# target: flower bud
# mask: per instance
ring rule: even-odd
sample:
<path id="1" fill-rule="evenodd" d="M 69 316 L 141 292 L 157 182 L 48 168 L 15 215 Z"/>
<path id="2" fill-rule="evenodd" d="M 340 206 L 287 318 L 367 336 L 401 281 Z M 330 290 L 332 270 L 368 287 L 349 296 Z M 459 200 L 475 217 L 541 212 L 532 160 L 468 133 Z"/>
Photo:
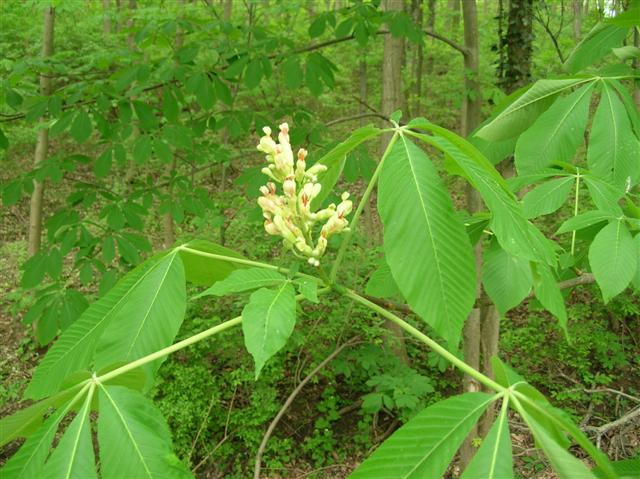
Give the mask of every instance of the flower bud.
<path id="1" fill-rule="evenodd" d="M 278 235 L 279 231 L 275 224 L 271 221 L 267 219 L 264 223 L 264 227 L 267 233 L 271 235 Z"/>
<path id="2" fill-rule="evenodd" d="M 296 196 L 296 184 L 293 177 L 289 176 L 285 180 L 283 184 L 283 188 L 284 192 L 287 196 L 291 198 Z"/>
<path id="3" fill-rule="evenodd" d="M 260 189 L 259 189 L 263 196 L 267 196 L 270 194 L 270 190 L 268 186 L 261 186 Z"/>
<path id="4" fill-rule="evenodd" d="M 352 210 L 353 203 L 349 200 L 343 200 L 337 207 L 336 213 L 337 213 L 340 218 L 342 218 L 350 213 Z"/>

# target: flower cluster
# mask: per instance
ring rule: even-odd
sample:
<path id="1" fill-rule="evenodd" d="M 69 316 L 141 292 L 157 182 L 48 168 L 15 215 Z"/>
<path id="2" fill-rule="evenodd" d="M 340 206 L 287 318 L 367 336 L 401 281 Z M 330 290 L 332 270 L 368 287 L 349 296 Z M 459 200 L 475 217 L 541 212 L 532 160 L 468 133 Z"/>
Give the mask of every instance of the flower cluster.
<path id="1" fill-rule="evenodd" d="M 311 204 L 321 191 L 321 185 L 318 181 L 318 176 L 327 170 L 327 166 L 318 163 L 307 169 L 305 159 L 308 151 L 299 149 L 295 163 L 289 137 L 289 127 L 286 122 L 279 126 L 278 144 L 271 136 L 271 129 L 267 127 L 263 128 L 264 135 L 256 148 L 267 155 L 268 166 L 261 171 L 272 180 L 260 188 L 262 195 L 258 200 L 265 219 L 264 226 L 268 234 L 282 236 L 285 247 L 293 251 L 296 256 L 307 258 L 310 265 L 319 266 L 319 258 L 325 253 L 328 237 L 346 230 L 349 223 L 345 217 L 352 211 L 352 203 L 349 199 L 349 194 L 344 192 L 337 207 L 334 203 L 316 212 L 311 211 Z M 313 229 L 317 222 L 324 222 L 316 241 L 313 241 Z M 276 184 L 281 184 L 283 194 L 278 194 Z"/>

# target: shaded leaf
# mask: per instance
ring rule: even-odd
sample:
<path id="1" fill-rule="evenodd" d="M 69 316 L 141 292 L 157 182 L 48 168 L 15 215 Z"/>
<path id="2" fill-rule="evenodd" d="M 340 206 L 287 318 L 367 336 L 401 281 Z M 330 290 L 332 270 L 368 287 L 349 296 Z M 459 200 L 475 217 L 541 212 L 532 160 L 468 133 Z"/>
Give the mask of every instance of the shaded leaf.
<path id="1" fill-rule="evenodd" d="M 265 287 L 276 286 L 288 279 L 276 271 L 263 268 L 248 268 L 234 271 L 226 278 L 217 282 L 212 286 L 195 297 L 197 298 L 210 295 L 219 296 L 224 296 L 229 294 L 242 292 Z"/>

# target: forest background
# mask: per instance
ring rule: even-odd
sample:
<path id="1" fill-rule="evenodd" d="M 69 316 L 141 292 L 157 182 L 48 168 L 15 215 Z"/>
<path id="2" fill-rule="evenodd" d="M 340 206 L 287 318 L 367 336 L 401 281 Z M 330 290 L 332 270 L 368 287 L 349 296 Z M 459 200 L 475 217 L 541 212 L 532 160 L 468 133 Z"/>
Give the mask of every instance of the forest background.
<path id="1" fill-rule="evenodd" d="M 33 370 L 53 339 L 84 311 L 91 300 L 103 296 L 123 274 L 158 250 L 202 237 L 250 257 L 277 261 L 282 255 L 280 242 L 264 234 L 258 203 L 262 156 L 254 149 L 263 126 L 290 122 L 293 145 L 305 146 L 314 162 L 357 127 L 385 124 L 401 110 L 403 121 L 422 116 L 463 136 L 471 134 L 513 92 L 539 79 L 563 77 L 572 51 L 596 24 L 628 8 L 627 2 L 614 0 L 392 0 L 374 1 L 106 0 L 0 1 L 0 155 L 3 204 L 0 223 L 1 353 L 0 416 L 16 412 Z M 228 334 L 223 345 L 203 343 L 172 356 L 162 367 L 151 395 L 169 422 L 176 454 L 199 477 L 249 477 L 259 456 L 264 477 L 345 477 L 379 444 L 423 408 L 462 390 L 462 375 L 381 320 L 362 322 L 358 306 L 347 303 L 303 309 L 302 324 L 285 348 L 267 364 L 256 382 L 250 355 L 240 353 L 242 337 Z M 605 304 L 589 274 L 577 290 L 566 291 L 568 342 L 559 323 L 533 298 L 501 317 L 499 355 L 572 416 L 612 459 L 637 458 L 640 450 L 637 405 L 640 392 L 640 300 L 629 290 Z M 398 303 L 381 259 L 382 228 L 373 203 L 365 210 L 356 248 L 346 259 L 353 280 L 372 296 Z M 389 139 L 383 137 L 378 145 L 362 145 L 348 153 L 339 187 L 360 198 Z M 242 302 L 226 298 L 217 301 L 192 300 L 178 338 L 188 337 L 211 322 L 241 311 Z M 512 422 L 515 467 L 521 477 L 555 477 L 528 433 Z M 574 212 L 569 202 L 539 223 L 551 233 Z M 456 206 L 464 204 L 466 191 L 462 181 L 448 179 Z M 16 452 L 20 442 L 12 442 L 2 450 L 2 463 Z M 465 342 L 478 342 L 485 331 L 465 331 Z M 284 414 L 265 442 L 266 428 L 280 411 Z M 618 64 L 621 56 L 609 55 L 600 64 Z M 506 176 L 511 171 L 508 158 L 500 166 Z M 454 463 L 447 474 L 458 478 L 459 468 Z M 292 403 L 282 406 L 293 391 Z"/>

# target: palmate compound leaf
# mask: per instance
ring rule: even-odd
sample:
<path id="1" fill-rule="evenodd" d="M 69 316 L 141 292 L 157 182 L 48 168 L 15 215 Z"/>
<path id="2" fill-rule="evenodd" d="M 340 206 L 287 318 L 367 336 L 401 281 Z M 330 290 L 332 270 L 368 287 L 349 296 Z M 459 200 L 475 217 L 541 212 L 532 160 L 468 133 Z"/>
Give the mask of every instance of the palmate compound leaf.
<path id="1" fill-rule="evenodd" d="M 449 194 L 432 163 L 423 151 L 401 134 L 385 160 L 379 179 L 378 209 L 384 226 L 384 241 L 385 257 L 397 285 L 410 307 L 447 341 L 450 349 L 457 349 L 463 324 L 475 301 L 475 264 L 470 243 L 464 227 L 455 212 Z"/>
<path id="2" fill-rule="evenodd" d="M 100 369 L 119 361 L 132 361 L 170 345 L 173 341 L 182 323 L 186 307 L 186 297 L 184 269 L 179 255 L 174 251 L 159 261 L 143 282 L 130 292 L 126 304 L 123 304 L 111 320 L 97 343 L 94 361 L 96 368 Z M 141 366 L 149 381 L 147 386 L 151 385 L 154 374 L 163 360 L 158 360 Z"/>
<path id="3" fill-rule="evenodd" d="M 229 294 L 243 292 L 258 288 L 276 286 L 288 279 L 276 271 L 263 268 L 248 268 L 234 271 L 225 279 L 217 282 L 209 288 L 196 296 L 196 298 L 210 295 L 219 296 L 224 296 Z"/>
<path id="4" fill-rule="evenodd" d="M 35 371 L 32 379 L 24 395 L 28 399 L 41 399 L 57 392 L 66 377 L 75 371 L 88 368 L 91 363 L 98 340 L 112 320 L 125 314 L 132 314 L 136 317 L 140 312 L 135 305 L 129 300 L 136 292 L 153 288 L 150 278 L 154 278 L 153 273 L 158 265 L 157 258 L 153 258 L 139 266 L 125 276 L 104 296 L 89 306 L 84 312 L 60 337 L 53 345 Z"/>
<path id="5" fill-rule="evenodd" d="M 607 82 L 603 82 L 600 102 L 595 114 L 592 125 L 587 154 L 588 166 L 592 173 L 605 179 L 612 180 L 615 185 L 624 187 L 627 182 L 627 178 L 631 178 L 630 184 L 635 185 L 640 178 L 640 144 L 632 129 L 631 122 L 623 104 L 614 90 Z"/>
<path id="6" fill-rule="evenodd" d="M 514 256 L 505 251 L 496 241 L 492 240 L 488 248 L 484 250 L 482 277 L 483 285 L 485 290 L 496 306 L 499 312 L 503 315 L 508 311 L 519 304 L 529 293 L 533 285 L 533 278 L 530 264 L 528 260 Z"/>
<path id="7" fill-rule="evenodd" d="M 155 407 L 151 401 L 139 393 L 120 386 L 101 386 L 99 391 L 100 413 L 98 421 L 98 439 L 100 446 L 101 475 L 103 479 L 121 479 L 126 477 L 131 479 L 176 478 L 193 477 L 190 473 L 173 453 L 170 432 L 161 412 Z"/>
<path id="8" fill-rule="evenodd" d="M 539 80 L 523 94 L 517 97 L 512 104 L 503 109 L 496 117 L 477 131 L 474 136 L 490 141 L 496 141 L 514 137 L 529 128 L 542 112 L 546 110 L 560 93 L 564 92 L 575 86 L 595 81 L 593 79 L 575 78 L 573 79 L 563 79 Z"/>
<path id="9" fill-rule="evenodd" d="M 460 479 L 513 479 L 513 466 L 512 447 L 508 423 L 508 400 L 503 398 L 504 403 L 498 416 L 487 435 L 482 442 L 481 446 L 474 456 L 472 460 L 465 469 Z"/>
<path id="10" fill-rule="evenodd" d="M 584 463 L 569 453 L 566 449 L 562 447 L 550 436 L 549 432 L 530 415 L 527 411 L 520 407 L 516 404 L 516 408 L 532 432 L 537 444 L 541 447 L 551 463 L 555 472 L 559 475 L 560 479 L 595 479 L 596 476 L 590 471 Z"/>
<path id="11" fill-rule="evenodd" d="M 605 303 L 623 291 L 629 284 L 635 275 L 638 264 L 637 255 L 638 251 L 633 239 L 627 228 L 623 219 L 613 221 L 598 232 L 589 249 L 589 263 L 597 283 L 602 292 Z"/>
<path id="12" fill-rule="evenodd" d="M 246 348 L 253 357 L 255 364 L 255 374 L 256 380 L 267 360 L 279 351 L 286 343 L 294 328 L 296 319 L 296 309 L 295 288 L 288 282 L 284 282 L 279 287 L 271 289 L 262 288 L 254 292 L 250 297 L 249 301 L 242 311 L 242 326 Z"/>
<path id="13" fill-rule="evenodd" d="M 583 86 L 571 94 L 556 101 L 548 110 L 543 113 L 529 129 L 520 136 L 516 145 L 515 154 L 515 161 L 519 174 L 535 173 L 547 167 L 555 161 L 567 161 L 571 160 L 578 147 L 584 140 L 584 132 L 588 118 L 589 104 L 594 82 Z"/>
<path id="14" fill-rule="evenodd" d="M 95 387 L 92 385 L 82 407 L 71 423 L 66 429 L 57 446 L 45 465 L 43 479 L 92 479 L 97 477 L 91 432 L 90 419 L 91 406 Z"/>
<path id="15" fill-rule="evenodd" d="M 319 182 L 322 186 L 320 193 L 312 200 L 312 210 L 319 208 L 333 189 L 343 169 L 347 154 L 358 146 L 364 142 L 381 134 L 382 130 L 371 125 L 367 125 L 354 131 L 347 139 L 337 145 L 316 162 L 327 166 L 328 170 L 319 176 Z"/>
<path id="16" fill-rule="evenodd" d="M 475 392 L 452 397 L 437 403 L 423 410 L 398 430 L 387 440 L 348 477 L 351 479 L 417 479 L 442 477 L 455 453 L 473 426 L 495 397 L 484 393 Z"/>
<path id="17" fill-rule="evenodd" d="M 0 471 L 0 476 L 4 479 L 30 479 L 42 476 L 45 461 L 47 457 L 52 443 L 61 420 L 82 397 L 87 392 L 84 388 L 62 407 L 49 416 L 35 432 L 29 436 L 17 453 L 13 455 Z"/>
<path id="18" fill-rule="evenodd" d="M 454 134 L 423 119 L 413 121 L 408 125 L 414 127 L 431 131 L 440 136 L 432 136 L 421 134 L 414 134 L 421 140 L 437 148 L 449 156 L 464 172 L 471 183 L 480 193 L 483 200 L 491 212 L 492 216 L 490 226 L 504 250 L 516 256 L 552 265 L 556 262 L 555 253 L 550 243 L 538 229 L 525 219 L 520 205 L 510 191 L 505 181 L 485 157 L 470 143 Z"/>
<path id="19" fill-rule="evenodd" d="M 498 358 L 494 356 L 491 360 L 492 368 L 497 382 L 505 387 L 510 387 L 517 392 L 521 408 L 530 417 L 540 426 L 544 429 L 548 437 L 563 450 L 568 448 L 570 442 L 567 438 L 566 434 L 570 435 L 589 455 L 603 472 L 606 478 L 613 479 L 617 477 L 613 471 L 611 463 L 605 454 L 594 446 L 581 429 L 573 423 L 566 413 L 553 407 L 539 391 L 530 385 L 517 373 L 505 364 Z"/>
<path id="20" fill-rule="evenodd" d="M 534 264 L 534 288 L 536 297 L 547 311 L 551 312 L 558 320 L 559 324 L 563 331 L 567 340 L 569 340 L 569 335 L 567 327 L 567 316 L 564 299 L 556 279 L 551 268 L 542 264 Z"/>

